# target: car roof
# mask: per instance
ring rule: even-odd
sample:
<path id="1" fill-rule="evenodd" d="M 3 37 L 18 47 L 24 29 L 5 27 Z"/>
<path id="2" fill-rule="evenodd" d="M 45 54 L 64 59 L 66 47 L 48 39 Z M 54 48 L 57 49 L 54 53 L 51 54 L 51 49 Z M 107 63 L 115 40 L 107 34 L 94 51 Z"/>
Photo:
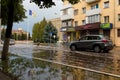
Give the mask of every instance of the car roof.
<path id="1" fill-rule="evenodd" d="M 101 34 L 97 35 L 93 34 L 94 35 L 85 35 L 88 36 L 102 36 L 104 35 L 99 35 Z"/>

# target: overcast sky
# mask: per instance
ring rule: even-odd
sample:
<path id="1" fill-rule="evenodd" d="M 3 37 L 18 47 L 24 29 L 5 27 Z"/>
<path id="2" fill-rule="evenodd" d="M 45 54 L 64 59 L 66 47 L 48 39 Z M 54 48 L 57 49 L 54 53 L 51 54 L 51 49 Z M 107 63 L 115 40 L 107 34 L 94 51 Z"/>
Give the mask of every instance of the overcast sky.
<path id="1" fill-rule="evenodd" d="M 24 7 L 27 11 L 26 12 L 27 20 L 26 18 L 23 22 L 15 23 L 13 24 L 13 28 L 14 30 L 19 28 L 23 28 L 23 30 L 24 30 L 31 33 L 32 35 L 32 29 L 34 24 L 41 21 L 44 17 L 48 20 L 51 19 L 55 18 L 60 17 L 60 9 L 61 9 L 63 4 L 61 0 L 54 0 L 56 4 L 57 5 L 47 9 L 41 9 L 34 3 L 29 3 L 29 0 L 25 0 L 23 3 Z M 36 12 L 36 17 L 32 16 L 29 15 L 29 10 L 32 10 L 35 14 Z"/>

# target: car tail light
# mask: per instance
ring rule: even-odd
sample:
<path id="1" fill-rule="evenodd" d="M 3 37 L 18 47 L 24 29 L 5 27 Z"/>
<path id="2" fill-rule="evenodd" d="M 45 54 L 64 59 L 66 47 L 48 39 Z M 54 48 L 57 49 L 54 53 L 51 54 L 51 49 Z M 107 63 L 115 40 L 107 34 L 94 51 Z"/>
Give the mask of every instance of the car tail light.
<path id="1" fill-rule="evenodd" d="M 102 42 L 107 43 L 109 41 L 107 40 L 102 40 Z"/>

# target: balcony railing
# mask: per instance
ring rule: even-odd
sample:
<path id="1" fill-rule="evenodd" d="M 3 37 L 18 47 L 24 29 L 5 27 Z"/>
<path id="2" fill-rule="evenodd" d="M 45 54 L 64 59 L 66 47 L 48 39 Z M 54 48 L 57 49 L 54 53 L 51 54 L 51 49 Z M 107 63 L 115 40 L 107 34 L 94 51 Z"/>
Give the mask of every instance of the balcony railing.
<path id="1" fill-rule="evenodd" d="M 63 10 L 69 8 L 73 8 L 71 4 L 66 4 L 68 5 L 63 5 L 61 10 Z"/>
<path id="2" fill-rule="evenodd" d="M 86 16 L 92 16 L 90 15 L 100 14 L 101 13 L 101 9 L 97 8 L 99 9 L 97 9 L 86 11 Z"/>
<path id="3" fill-rule="evenodd" d="M 101 1 L 99 0 L 86 0 L 87 3 L 94 3 L 92 2 Z"/>
<path id="4" fill-rule="evenodd" d="M 73 14 L 69 14 L 67 15 L 61 15 L 61 20 L 63 20 L 74 19 L 74 15 Z"/>

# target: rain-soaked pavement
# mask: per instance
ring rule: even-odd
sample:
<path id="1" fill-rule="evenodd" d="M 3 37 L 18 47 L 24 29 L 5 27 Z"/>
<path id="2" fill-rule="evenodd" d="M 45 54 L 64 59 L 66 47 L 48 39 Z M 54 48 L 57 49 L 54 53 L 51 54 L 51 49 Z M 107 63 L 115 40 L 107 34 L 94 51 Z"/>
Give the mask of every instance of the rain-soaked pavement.
<path id="1" fill-rule="evenodd" d="M 108 53 L 96 53 L 88 51 L 81 51 L 71 52 L 68 50 L 57 48 L 46 47 L 38 46 L 40 47 L 31 44 L 27 45 L 19 44 L 15 44 L 17 45 L 10 46 L 9 52 L 13 54 L 10 55 L 9 61 L 3 62 L 1 60 L 0 66 L 1 70 L 2 70 L 13 75 L 19 80 L 120 80 L 120 49 L 117 49 L 117 48 L 112 51 Z M 2 48 L 2 47 L 0 48 L 1 50 Z"/>

